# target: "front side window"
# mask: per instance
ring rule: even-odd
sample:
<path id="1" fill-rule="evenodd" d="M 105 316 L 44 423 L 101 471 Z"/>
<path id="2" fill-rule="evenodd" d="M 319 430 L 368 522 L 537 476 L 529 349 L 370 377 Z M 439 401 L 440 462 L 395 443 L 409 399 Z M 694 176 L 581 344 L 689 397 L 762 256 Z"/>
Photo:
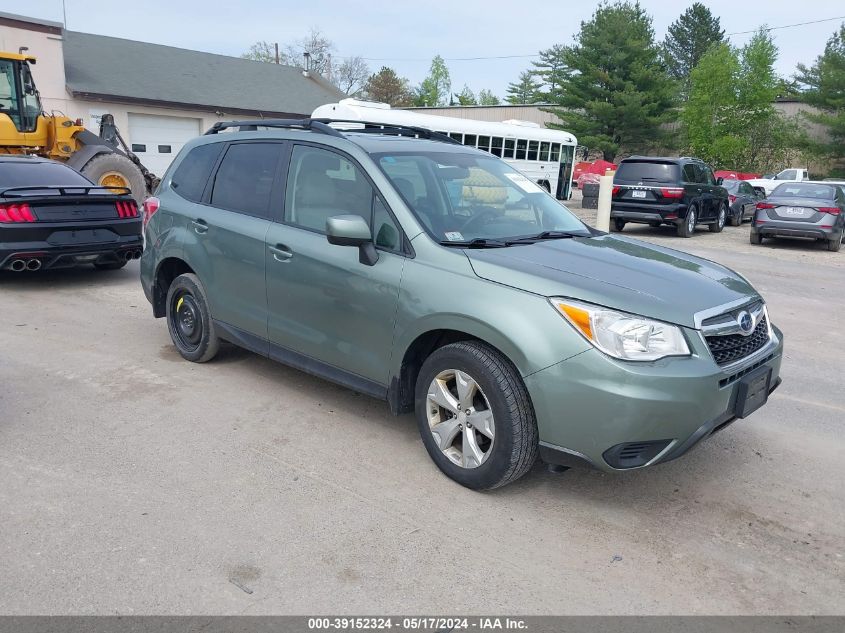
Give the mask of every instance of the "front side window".
<path id="1" fill-rule="evenodd" d="M 557 143 L 552 143 L 551 145 L 550 162 L 557 162 L 562 161 L 561 148 L 561 144 Z"/>
<path id="2" fill-rule="evenodd" d="M 270 219 L 270 208 L 271 194 L 279 159 L 282 153 L 282 143 L 238 143 L 229 146 L 215 176 L 211 199 L 211 205 L 216 207 L 266 219 Z"/>
<path id="3" fill-rule="evenodd" d="M 549 162 L 549 158 L 550 142 L 540 142 L 540 149 L 539 160 L 545 162 Z"/>
<path id="4" fill-rule="evenodd" d="M 339 154 L 320 148 L 298 145 L 293 148 L 286 192 L 285 221 L 299 227 L 324 233 L 327 219 L 335 215 L 352 214 L 371 219 L 374 190 L 361 170 L 349 160 Z"/>
<path id="5" fill-rule="evenodd" d="M 411 152 L 391 154 L 375 154 L 374 158 L 420 222 L 434 239 L 443 244 L 461 244 L 475 239 L 498 240 L 535 236 L 546 231 L 558 231 L 586 236 L 591 235 L 586 226 L 543 189 L 499 159 L 454 152 Z"/>

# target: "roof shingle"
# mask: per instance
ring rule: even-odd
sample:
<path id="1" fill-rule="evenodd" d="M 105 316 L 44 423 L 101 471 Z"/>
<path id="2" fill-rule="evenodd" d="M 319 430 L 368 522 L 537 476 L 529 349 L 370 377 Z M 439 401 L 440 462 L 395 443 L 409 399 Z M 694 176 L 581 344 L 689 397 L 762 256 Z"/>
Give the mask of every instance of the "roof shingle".
<path id="1" fill-rule="evenodd" d="M 263 113 L 274 115 L 285 114 L 308 116 L 317 106 L 344 98 L 344 94 L 315 73 L 305 76 L 300 68 L 105 36 L 64 31 L 64 56 L 67 88 L 76 96 L 113 97 L 115 101 L 160 102 L 218 110 Z"/>

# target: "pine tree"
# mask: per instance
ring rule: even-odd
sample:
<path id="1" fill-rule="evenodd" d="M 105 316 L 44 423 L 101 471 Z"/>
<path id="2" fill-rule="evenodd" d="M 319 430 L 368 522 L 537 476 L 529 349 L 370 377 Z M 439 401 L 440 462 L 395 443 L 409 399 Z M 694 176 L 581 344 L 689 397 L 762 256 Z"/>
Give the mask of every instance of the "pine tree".
<path id="1" fill-rule="evenodd" d="M 539 52 L 540 60 L 531 64 L 537 69 L 533 72 L 541 83 L 541 87 L 538 91 L 538 96 L 539 100 L 547 102 L 552 102 L 552 95 L 559 94 L 559 88 L 564 77 L 566 68 L 564 60 L 565 46 L 558 44 Z"/>
<path id="2" fill-rule="evenodd" d="M 668 29 L 668 33 L 663 44 L 665 64 L 670 75 L 681 83 L 685 96 L 688 91 L 690 74 L 710 47 L 724 42 L 724 31 L 720 25 L 720 20 L 703 4 L 696 2 L 687 9 Z"/>
<path id="3" fill-rule="evenodd" d="M 826 127 L 830 136 L 830 142 L 814 141 L 811 146 L 817 153 L 840 163 L 835 168 L 835 172 L 845 176 L 845 22 L 828 41 L 824 51 L 810 67 L 799 64 L 796 79 L 804 88 L 802 96 L 804 102 L 818 109 L 819 113 L 804 113 L 808 120 Z"/>
<path id="4" fill-rule="evenodd" d="M 662 141 L 661 124 L 671 119 L 676 92 L 674 82 L 668 78 L 660 60 L 660 50 L 655 42 L 651 19 L 638 3 L 624 2 L 600 5 L 590 20 L 583 22 L 575 43 L 564 50 L 561 57 L 565 70 L 561 75 L 560 84 L 550 99 L 561 107 L 548 110 L 562 121 L 549 126 L 573 132 L 581 145 L 602 151 L 605 160 L 612 161 L 623 146 L 628 152 L 651 147 Z"/>
<path id="5" fill-rule="evenodd" d="M 487 89 L 481 89 L 478 94 L 478 105 L 491 106 L 500 105 L 500 100 L 491 90 Z"/>
<path id="6" fill-rule="evenodd" d="M 528 70 L 520 73 L 518 81 L 510 83 L 508 86 L 505 99 L 509 104 L 532 104 L 540 101 L 539 92 L 541 85 L 535 78 L 534 74 Z"/>
<path id="7" fill-rule="evenodd" d="M 465 84 L 461 92 L 454 95 L 458 102 L 458 105 L 466 106 L 467 105 L 476 105 L 477 101 L 476 97 L 472 90 Z"/>
<path id="8" fill-rule="evenodd" d="M 379 71 L 368 78 L 364 91 L 368 99 L 400 107 L 412 105 L 414 98 L 407 79 L 401 77 L 391 68 L 383 66 Z"/>

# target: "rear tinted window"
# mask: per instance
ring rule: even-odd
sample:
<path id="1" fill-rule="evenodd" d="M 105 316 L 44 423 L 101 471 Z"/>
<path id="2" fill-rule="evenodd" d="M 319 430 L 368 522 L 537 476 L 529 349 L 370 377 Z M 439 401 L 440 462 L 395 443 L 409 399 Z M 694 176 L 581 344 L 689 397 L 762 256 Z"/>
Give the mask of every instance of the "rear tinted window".
<path id="1" fill-rule="evenodd" d="M 0 163 L 0 187 L 63 186 L 92 186 L 93 183 L 69 167 L 58 163 L 40 162 L 9 161 Z"/>
<path id="2" fill-rule="evenodd" d="M 725 180 L 722 184 L 729 192 L 734 193 L 740 190 L 740 181 L 736 180 Z"/>
<path id="3" fill-rule="evenodd" d="M 171 187 L 181 196 L 189 200 L 197 202 L 201 201 L 206 184 L 223 145 L 219 143 L 213 143 L 193 148 L 180 163 L 171 180 Z"/>
<path id="4" fill-rule="evenodd" d="M 677 164 L 651 161 L 623 161 L 620 165 L 616 172 L 615 180 L 629 182 L 641 182 L 645 183 L 649 182 L 672 183 L 679 181 L 679 172 Z"/>
<path id="5" fill-rule="evenodd" d="M 797 183 L 784 183 L 775 188 L 771 196 L 772 197 L 816 198 L 814 199 L 832 200 L 835 196 L 835 188 L 827 185 L 820 185 Z"/>
<path id="6" fill-rule="evenodd" d="M 216 174 L 211 200 L 213 206 L 267 219 L 270 217 L 270 202 L 272 187 L 283 146 L 278 143 L 237 143 L 229 147 Z"/>

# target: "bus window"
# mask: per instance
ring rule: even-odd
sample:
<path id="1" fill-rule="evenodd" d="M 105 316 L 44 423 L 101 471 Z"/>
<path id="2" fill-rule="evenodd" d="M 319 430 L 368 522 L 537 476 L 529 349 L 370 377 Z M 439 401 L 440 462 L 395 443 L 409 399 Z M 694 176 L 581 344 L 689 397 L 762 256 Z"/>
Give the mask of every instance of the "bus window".
<path id="1" fill-rule="evenodd" d="M 560 151 L 561 145 L 558 143 L 552 143 L 551 148 L 550 158 L 549 160 L 553 162 L 559 162 L 560 158 Z"/>
<path id="2" fill-rule="evenodd" d="M 539 141 L 530 141 L 528 147 L 527 160 L 534 161 L 538 160 L 538 151 Z"/>
<path id="3" fill-rule="evenodd" d="M 525 160 L 526 156 L 527 140 L 523 139 L 518 139 L 516 143 L 516 150 L 515 159 L 520 160 Z"/>
<path id="4" fill-rule="evenodd" d="M 490 151 L 490 136 L 478 136 L 478 149 L 486 151 Z"/>
<path id="5" fill-rule="evenodd" d="M 476 135 L 466 134 L 465 133 L 463 144 L 467 146 L 474 147 L 476 146 Z"/>
<path id="6" fill-rule="evenodd" d="M 504 139 L 504 151 L 503 158 L 507 158 L 512 159 L 514 158 L 514 154 L 515 140 L 513 139 Z"/>
<path id="7" fill-rule="evenodd" d="M 503 153 L 503 139 L 500 137 L 493 137 L 492 140 L 491 150 L 490 150 L 492 154 L 498 157 L 502 157 Z"/>
<path id="8" fill-rule="evenodd" d="M 462 134 L 460 133 L 449 133 L 449 136 L 453 139 L 459 141 L 457 142 L 462 142 Z"/>
<path id="9" fill-rule="evenodd" d="M 549 160 L 550 146 L 550 142 L 540 142 L 539 158 L 538 159 L 543 162 L 548 162 Z"/>

